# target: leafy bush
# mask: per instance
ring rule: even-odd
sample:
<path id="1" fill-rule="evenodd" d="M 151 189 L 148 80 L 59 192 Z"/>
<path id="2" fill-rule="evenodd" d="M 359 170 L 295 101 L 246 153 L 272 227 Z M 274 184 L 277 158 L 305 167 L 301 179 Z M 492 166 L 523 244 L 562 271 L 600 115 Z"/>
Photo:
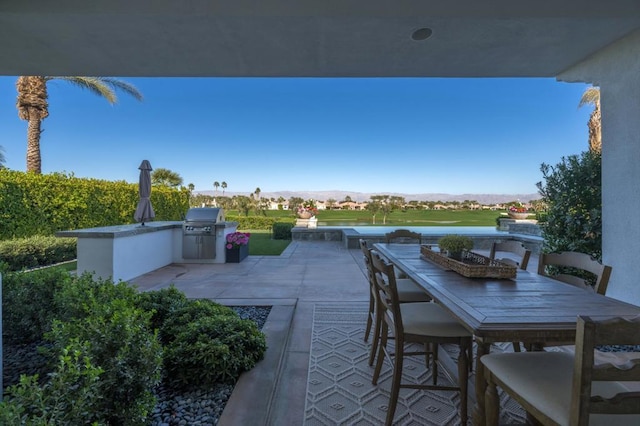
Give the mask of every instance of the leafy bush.
<path id="1" fill-rule="evenodd" d="M 200 318 L 217 316 L 221 315 L 228 316 L 238 315 L 232 309 L 207 299 L 200 300 L 189 300 L 184 306 L 170 313 L 163 324 L 160 329 L 160 337 L 163 344 L 168 344 L 175 340 L 187 325 L 200 319 Z"/>
<path id="2" fill-rule="evenodd" d="M 135 306 L 137 291 L 123 282 L 116 284 L 109 280 L 93 281 L 89 274 L 84 274 L 64 287 L 56 296 L 57 302 L 64 314 L 59 316 L 64 321 L 55 321 L 51 331 L 45 335 L 53 344 L 53 353 L 59 353 L 75 339 L 89 343 L 89 356 L 93 364 L 103 370 L 98 386 L 99 398 L 93 408 L 107 424 L 132 425 L 146 425 L 147 417 L 155 405 L 155 399 L 151 391 L 160 382 L 162 361 L 162 349 L 156 334 L 149 329 L 152 312 L 145 312 Z"/>
<path id="3" fill-rule="evenodd" d="M 160 330 L 168 317 L 178 310 L 183 308 L 188 302 L 188 300 L 183 292 L 179 291 L 172 283 L 169 288 L 139 293 L 136 302 L 136 306 L 141 309 L 148 312 L 152 312 L 151 323 L 152 330 Z"/>
<path id="4" fill-rule="evenodd" d="M 59 316 L 61 310 L 55 295 L 70 281 L 71 277 L 65 271 L 53 269 L 48 269 L 24 273 L 18 272 L 3 274 L 3 296 L 2 305 L 3 337 L 12 342 L 30 343 L 40 341 L 44 333 L 51 330 L 53 320 Z"/>
<path id="5" fill-rule="evenodd" d="M 277 240 L 292 240 L 292 233 L 291 231 L 294 225 L 293 223 L 275 222 L 272 227 L 273 238 Z"/>
<path id="6" fill-rule="evenodd" d="M 70 280 L 55 293 L 56 304 L 59 308 L 59 314 L 56 318 L 62 321 L 69 321 L 75 319 L 82 319 L 92 315 L 108 315 L 112 307 L 109 305 L 116 300 L 122 300 L 131 306 L 135 306 L 138 297 L 138 293 L 136 289 L 125 282 L 120 282 L 115 285 L 111 279 L 102 279 L 94 277 L 91 273 L 86 272 L 79 276 L 74 277 Z"/>
<path id="7" fill-rule="evenodd" d="M 102 369 L 93 366 L 88 355 L 89 349 L 87 342 L 81 344 L 77 339 L 72 339 L 67 347 L 62 350 L 55 370 L 43 385 L 39 384 L 38 375 L 30 376 L 22 376 L 19 384 L 9 387 L 6 400 L 0 404 L 0 425 L 18 425 L 22 424 L 37 425 L 80 425 L 99 424 L 99 415 L 94 410 L 100 396 L 98 386 Z"/>
<path id="8" fill-rule="evenodd" d="M 57 231 L 134 223 L 133 215 L 138 201 L 138 185 L 125 182 L 80 178 L 60 173 L 44 174 L 40 175 L 4 169 L 0 169 L 0 239 L 20 238 L 36 235 L 52 235 Z M 155 220 L 179 220 L 188 208 L 188 190 L 184 188 L 180 190 L 161 186 L 153 188 L 151 199 L 156 215 Z"/>
<path id="9" fill-rule="evenodd" d="M 543 250 L 547 252 L 562 251 L 576 251 L 589 254 L 595 258 L 600 259 L 602 254 L 601 177 L 601 157 L 600 153 L 584 152 L 579 155 L 574 155 L 564 158 L 555 166 L 542 164 L 541 169 L 545 182 L 536 184 L 547 206 L 545 223 L 541 223 L 542 234 L 544 238 Z"/>
<path id="10" fill-rule="evenodd" d="M 251 369 L 264 355 L 266 348 L 265 337 L 253 321 L 240 319 L 236 312 L 229 308 L 208 300 L 190 300 L 183 308 L 170 314 L 161 330 L 161 339 L 165 343 L 164 364 L 168 380 L 184 385 L 200 385 L 211 384 L 217 381 L 234 382 L 242 372 Z"/>
<path id="11" fill-rule="evenodd" d="M 77 246 L 76 239 L 70 238 L 58 238 L 51 236 L 34 236 L 19 239 L 0 241 L 0 257 L 8 266 L 8 270 L 15 271 L 49 265 L 65 261 L 76 259 L 77 255 Z"/>
<path id="12" fill-rule="evenodd" d="M 240 319 L 235 313 L 231 315 L 220 314 L 213 316 L 202 317 L 190 322 L 178 333 L 173 341 L 166 346 L 164 361 L 167 374 L 170 379 L 184 385 L 206 385 L 218 382 L 234 383 L 241 373 L 249 370 L 255 366 L 256 362 L 263 358 L 266 347 L 265 335 L 258 330 L 253 321 Z"/>
<path id="13" fill-rule="evenodd" d="M 271 230 L 275 222 L 285 222 L 286 224 L 287 219 L 280 217 L 246 216 L 226 215 L 226 221 L 234 221 L 238 222 L 238 229 L 249 230 Z M 292 217 L 289 221 L 292 225 L 292 227 L 295 222 L 295 218 Z"/>

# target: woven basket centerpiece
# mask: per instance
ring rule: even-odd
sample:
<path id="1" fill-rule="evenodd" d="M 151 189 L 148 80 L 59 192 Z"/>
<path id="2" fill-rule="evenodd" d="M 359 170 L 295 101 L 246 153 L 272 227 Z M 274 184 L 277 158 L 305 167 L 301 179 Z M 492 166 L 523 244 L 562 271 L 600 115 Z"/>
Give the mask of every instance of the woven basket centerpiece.
<path id="1" fill-rule="evenodd" d="M 435 263 L 444 268 L 452 270 L 466 277 L 475 278 L 498 278 L 503 279 L 514 278 L 516 275 L 516 267 L 470 251 L 463 251 L 461 260 L 456 260 L 449 257 L 442 253 L 434 251 L 429 245 L 421 245 L 421 253 L 424 258 Z"/>

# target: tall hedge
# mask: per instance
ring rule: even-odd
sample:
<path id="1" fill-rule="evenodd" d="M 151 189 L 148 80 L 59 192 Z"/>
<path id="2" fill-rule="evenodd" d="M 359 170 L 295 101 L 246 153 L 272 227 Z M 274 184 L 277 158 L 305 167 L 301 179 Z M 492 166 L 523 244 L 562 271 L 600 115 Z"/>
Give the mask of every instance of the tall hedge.
<path id="1" fill-rule="evenodd" d="M 41 175 L 0 169 L 0 239 L 18 238 L 36 235 L 51 235 L 58 231 L 135 223 L 133 217 L 138 201 L 138 184 L 133 184 L 122 181 L 111 181 L 76 177 L 59 173 Z M 151 194 L 151 201 L 156 215 L 155 220 L 181 220 L 188 208 L 188 189 L 179 190 L 167 187 L 153 187 Z"/>

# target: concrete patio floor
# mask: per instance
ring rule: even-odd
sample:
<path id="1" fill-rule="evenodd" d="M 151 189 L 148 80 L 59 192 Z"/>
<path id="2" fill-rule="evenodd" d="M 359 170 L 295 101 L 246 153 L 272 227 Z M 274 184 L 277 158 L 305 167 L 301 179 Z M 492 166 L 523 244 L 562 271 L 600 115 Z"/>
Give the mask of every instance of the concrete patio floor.
<path id="1" fill-rule="evenodd" d="M 235 387 L 218 424 L 222 426 L 233 425 L 302 425 L 304 416 L 314 304 L 324 302 L 368 302 L 368 283 L 362 253 L 359 249 L 346 249 L 341 241 L 293 241 L 280 256 L 250 256 L 238 264 L 178 264 L 170 265 L 131 280 L 141 291 L 161 289 L 173 284 L 190 298 L 209 298 L 225 305 L 236 306 L 240 305 L 273 306 L 263 330 L 267 337 L 268 349 L 264 359 L 252 370 L 242 375 Z M 532 257 L 528 270 L 536 271 L 538 261 Z"/>
<path id="2" fill-rule="evenodd" d="M 314 304 L 318 302 L 368 302 L 368 284 L 361 251 L 345 249 L 342 242 L 293 241 L 280 256 L 250 256 L 238 264 L 179 264 L 170 265 L 131 280 L 141 291 L 161 289 L 173 284 L 190 298 L 209 298 L 225 305 L 269 305 L 273 307 L 263 330 L 267 336 L 268 351 L 265 358 L 250 372 L 243 374 L 236 386 L 218 425 L 299 425 L 303 424 Z"/>

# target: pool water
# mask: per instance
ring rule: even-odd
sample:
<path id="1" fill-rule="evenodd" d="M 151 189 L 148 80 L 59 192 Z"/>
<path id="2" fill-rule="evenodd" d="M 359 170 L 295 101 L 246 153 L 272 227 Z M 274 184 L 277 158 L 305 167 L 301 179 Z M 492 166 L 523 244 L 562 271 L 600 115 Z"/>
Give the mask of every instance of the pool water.
<path id="1" fill-rule="evenodd" d="M 372 234 L 379 235 L 388 233 L 397 229 L 407 229 L 413 232 L 417 232 L 423 235 L 461 234 L 466 235 L 504 235 L 509 233 L 505 231 L 499 231 L 496 227 L 488 226 L 342 226 L 337 228 L 353 229 L 361 234 Z M 334 225 L 332 228 L 336 228 Z"/>

